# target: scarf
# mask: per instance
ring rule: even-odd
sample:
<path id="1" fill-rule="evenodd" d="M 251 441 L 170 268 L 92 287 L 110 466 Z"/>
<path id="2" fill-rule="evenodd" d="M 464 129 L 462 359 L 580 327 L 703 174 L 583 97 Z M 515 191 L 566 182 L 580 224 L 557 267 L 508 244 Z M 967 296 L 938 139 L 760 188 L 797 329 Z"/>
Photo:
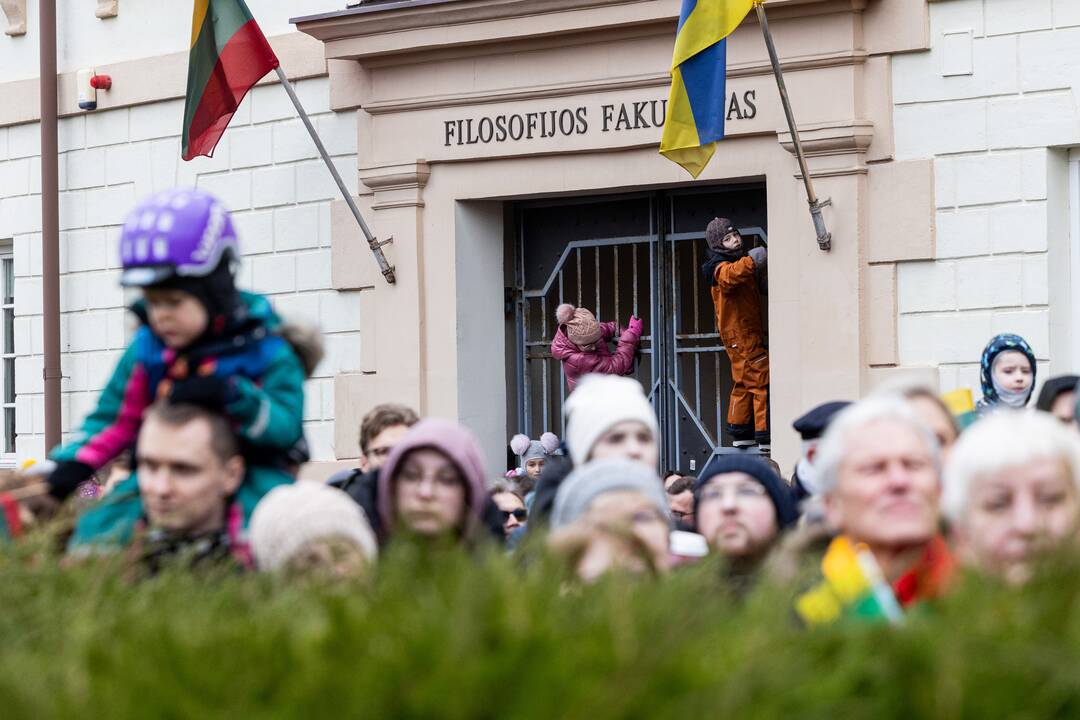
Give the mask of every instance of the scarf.
<path id="1" fill-rule="evenodd" d="M 716 286 L 715 273 L 717 267 L 723 263 L 728 262 L 735 262 L 747 256 L 747 252 L 745 248 L 738 251 L 716 251 L 706 247 L 706 260 L 701 267 L 701 271 L 709 282 L 710 287 Z"/>
<path id="2" fill-rule="evenodd" d="M 821 563 L 823 581 L 796 599 L 796 613 L 808 625 L 829 624 L 848 618 L 884 621 L 897 624 L 903 621 L 904 610 L 919 602 L 940 597 L 946 589 L 954 571 L 955 562 L 944 540 L 939 536 L 932 540 L 915 566 L 890 585 L 884 577 L 871 551 L 862 543 L 853 543 L 847 536 L 839 535 L 831 542 Z"/>

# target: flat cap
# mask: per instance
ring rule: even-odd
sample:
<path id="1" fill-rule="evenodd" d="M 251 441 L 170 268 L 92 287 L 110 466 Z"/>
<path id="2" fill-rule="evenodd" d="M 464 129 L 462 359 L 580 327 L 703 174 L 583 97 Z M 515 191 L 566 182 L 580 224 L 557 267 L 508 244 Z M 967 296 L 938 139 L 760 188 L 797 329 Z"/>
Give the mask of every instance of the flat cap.
<path id="1" fill-rule="evenodd" d="M 851 404 L 847 401 L 835 401 L 822 404 L 814 408 L 793 422 L 793 427 L 800 435 L 804 441 L 820 439 L 831 421 L 838 413 Z"/>

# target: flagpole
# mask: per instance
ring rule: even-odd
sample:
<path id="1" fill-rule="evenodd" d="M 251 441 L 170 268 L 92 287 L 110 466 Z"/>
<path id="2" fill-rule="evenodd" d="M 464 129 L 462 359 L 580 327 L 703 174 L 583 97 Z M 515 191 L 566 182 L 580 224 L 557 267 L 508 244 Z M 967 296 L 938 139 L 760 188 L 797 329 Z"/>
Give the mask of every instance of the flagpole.
<path id="1" fill-rule="evenodd" d="M 332 161 L 323 143 L 282 68 L 278 65 L 275 69 L 281 82 L 309 133 L 343 197 L 359 226 L 373 254 L 381 272 L 389 284 L 395 284 L 395 267 L 389 264 L 381 247 L 391 242 L 392 238 L 381 243 L 377 240 L 363 218 L 357 205 Z"/>
<path id="2" fill-rule="evenodd" d="M 817 236 L 818 247 L 823 251 L 831 250 L 832 234 L 827 230 L 822 213 L 822 208 L 831 204 L 829 199 L 819 200 L 815 192 L 789 98 L 781 66 L 769 27 L 764 6 L 761 0 L 756 0 L 755 7 L 770 58 L 786 118 L 805 185 L 809 207 Z"/>

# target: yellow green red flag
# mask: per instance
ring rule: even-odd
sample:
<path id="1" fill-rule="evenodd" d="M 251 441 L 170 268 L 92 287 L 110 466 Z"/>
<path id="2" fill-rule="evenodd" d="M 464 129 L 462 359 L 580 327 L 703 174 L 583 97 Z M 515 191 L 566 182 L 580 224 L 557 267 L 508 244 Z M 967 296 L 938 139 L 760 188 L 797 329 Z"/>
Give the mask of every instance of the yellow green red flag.
<path id="1" fill-rule="evenodd" d="M 237 108 L 251 87 L 280 63 L 243 0 L 195 0 L 194 5 L 182 142 L 182 158 L 188 160 L 200 155 L 211 156 Z"/>

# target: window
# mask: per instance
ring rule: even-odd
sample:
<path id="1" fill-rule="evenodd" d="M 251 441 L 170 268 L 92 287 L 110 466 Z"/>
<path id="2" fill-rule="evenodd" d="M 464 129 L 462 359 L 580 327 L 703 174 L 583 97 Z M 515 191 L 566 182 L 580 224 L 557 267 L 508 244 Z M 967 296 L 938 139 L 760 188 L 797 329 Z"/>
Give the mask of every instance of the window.
<path id="1" fill-rule="evenodd" d="M 3 338 L 0 356 L 0 375 L 2 375 L 2 395 L 0 405 L 3 415 L 3 442 L 2 453 L 14 455 L 16 438 L 15 383 L 14 303 L 14 260 L 11 245 L 0 246 L 0 288 L 2 292 L 0 308 L 0 323 L 2 323 Z"/>

